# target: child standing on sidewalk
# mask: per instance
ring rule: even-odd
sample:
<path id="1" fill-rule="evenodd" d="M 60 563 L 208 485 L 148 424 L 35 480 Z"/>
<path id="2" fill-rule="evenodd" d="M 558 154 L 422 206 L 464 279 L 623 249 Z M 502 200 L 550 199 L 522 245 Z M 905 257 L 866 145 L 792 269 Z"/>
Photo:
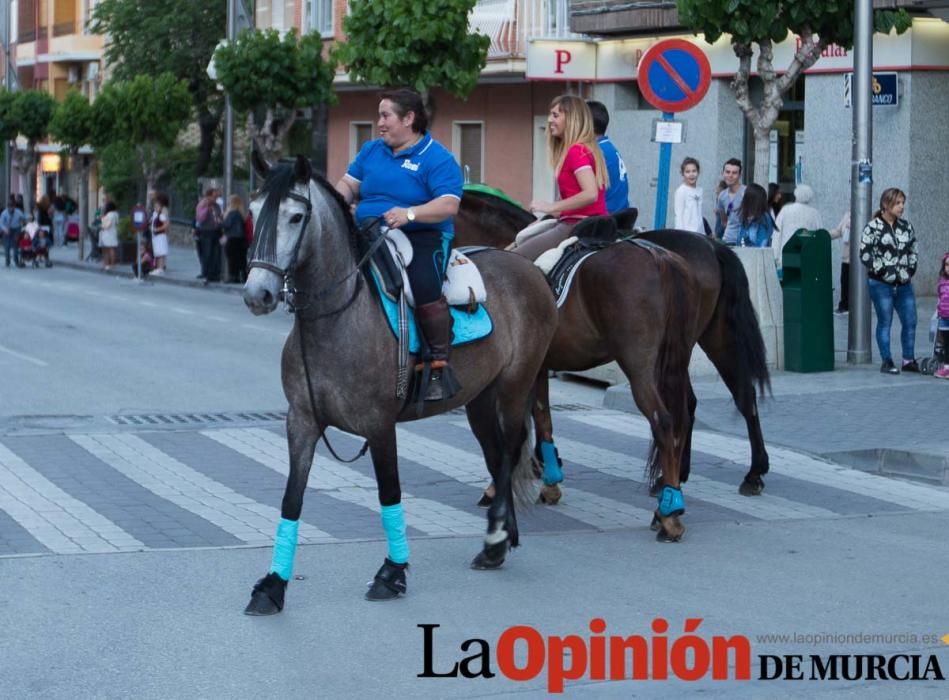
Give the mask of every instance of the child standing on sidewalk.
<path id="1" fill-rule="evenodd" d="M 937 343 L 942 349 L 941 359 L 942 363 L 941 367 L 935 372 L 935 376 L 944 379 L 949 379 L 949 251 L 943 255 L 939 280 L 937 289 L 938 294 L 937 310 L 938 314 L 937 337 Z"/>

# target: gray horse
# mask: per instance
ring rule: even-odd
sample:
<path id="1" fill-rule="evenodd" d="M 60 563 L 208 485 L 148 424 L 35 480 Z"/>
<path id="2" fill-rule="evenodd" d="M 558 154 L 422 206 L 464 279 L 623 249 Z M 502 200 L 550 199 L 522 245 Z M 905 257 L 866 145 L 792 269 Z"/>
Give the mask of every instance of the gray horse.
<path id="1" fill-rule="evenodd" d="M 492 249 L 475 255 L 488 291 L 487 307 L 493 320 L 494 332 L 483 340 L 456 349 L 453 365 L 463 389 L 448 401 L 426 402 L 421 414 L 396 393 L 399 348 L 359 259 L 360 238 L 347 205 L 326 180 L 313 177 L 309 161 L 299 156 L 295 162 L 282 162 L 272 167 L 257 160 L 256 166 L 266 183 L 251 205 L 255 223 L 255 241 L 243 299 L 254 315 L 274 311 L 283 293 L 296 303 L 295 323 L 282 351 L 282 384 L 289 404 L 287 427 L 290 467 L 270 570 L 255 586 L 245 613 L 260 616 L 282 611 L 287 583 L 291 575 L 304 494 L 316 444 L 329 425 L 366 438 L 376 478 L 383 526 L 388 542 L 388 555 L 365 596 L 372 601 L 394 598 L 405 592 L 408 550 L 398 471 L 395 427 L 398 422 L 441 413 L 463 405 L 500 495 L 489 511 L 484 547 L 470 564 L 479 570 L 500 567 L 509 549 L 519 544 L 514 505 L 515 487 L 532 478 L 532 459 L 527 444 L 530 407 L 535 381 L 558 321 L 554 300 L 540 271 L 518 255 Z M 407 367 L 414 367 L 414 358 L 408 357 Z"/>

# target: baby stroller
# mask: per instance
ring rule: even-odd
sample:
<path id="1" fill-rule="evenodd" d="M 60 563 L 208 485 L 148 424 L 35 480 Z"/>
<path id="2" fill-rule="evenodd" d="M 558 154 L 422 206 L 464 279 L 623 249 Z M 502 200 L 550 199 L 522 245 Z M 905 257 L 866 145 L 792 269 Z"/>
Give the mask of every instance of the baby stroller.
<path id="1" fill-rule="evenodd" d="M 33 248 L 33 240 L 28 232 L 25 232 L 20 235 L 17 245 L 19 258 L 18 266 L 25 267 L 28 262 L 34 267 L 38 267 L 38 263 L 36 253 Z"/>
<path id="2" fill-rule="evenodd" d="M 932 356 L 922 359 L 919 364 L 921 374 L 932 375 L 943 364 L 949 363 L 949 348 L 947 348 L 946 337 L 949 336 L 949 331 L 940 331 L 938 327 L 939 323 L 938 311 L 933 314 L 930 324 L 930 330 L 929 334 L 931 342 L 933 343 Z"/>

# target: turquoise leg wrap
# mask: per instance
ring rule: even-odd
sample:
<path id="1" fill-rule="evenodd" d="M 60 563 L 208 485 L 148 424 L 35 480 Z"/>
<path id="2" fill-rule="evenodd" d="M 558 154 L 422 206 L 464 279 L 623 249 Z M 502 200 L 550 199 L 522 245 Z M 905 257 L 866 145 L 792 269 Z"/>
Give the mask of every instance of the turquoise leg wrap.
<path id="1" fill-rule="evenodd" d="M 680 488 L 674 488 L 670 486 L 664 486 L 658 497 L 658 509 L 660 514 L 664 517 L 684 512 L 685 508 L 684 499 Z"/>
<path id="2" fill-rule="evenodd" d="M 297 545 L 299 521 L 292 521 L 281 518 L 277 528 L 270 571 L 279 575 L 284 581 L 289 581 L 292 574 L 295 552 Z"/>
<path id="3" fill-rule="evenodd" d="M 543 461 L 543 481 L 545 485 L 551 486 L 559 483 L 563 481 L 563 477 L 555 445 L 553 442 L 540 441 L 540 449 Z"/>
<path id="4" fill-rule="evenodd" d="M 388 541 L 388 558 L 398 564 L 407 563 L 409 558 L 409 546 L 406 531 L 406 527 L 402 503 L 381 507 L 382 524 Z"/>

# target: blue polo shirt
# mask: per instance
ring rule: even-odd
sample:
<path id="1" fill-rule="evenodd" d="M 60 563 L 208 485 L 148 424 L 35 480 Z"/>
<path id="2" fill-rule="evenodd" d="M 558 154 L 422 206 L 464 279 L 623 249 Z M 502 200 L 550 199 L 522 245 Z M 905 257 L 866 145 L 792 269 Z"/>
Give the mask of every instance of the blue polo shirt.
<path id="1" fill-rule="evenodd" d="M 628 197 L 629 189 L 627 169 L 624 162 L 615 146 L 605 134 L 597 140 L 603 154 L 609 177 L 610 185 L 605 194 L 606 206 L 609 213 L 614 213 L 630 206 Z"/>
<path id="2" fill-rule="evenodd" d="M 409 149 L 395 155 L 382 139 L 367 141 L 345 173 L 360 184 L 356 218 L 360 221 L 370 217 L 380 216 L 393 207 L 416 207 L 442 196 L 451 196 L 460 200 L 463 192 L 463 176 L 454 156 L 426 132 L 420 141 Z M 401 229 L 409 233 L 420 230 L 437 230 L 453 236 L 453 223 L 451 217 L 436 223 L 409 223 Z"/>

